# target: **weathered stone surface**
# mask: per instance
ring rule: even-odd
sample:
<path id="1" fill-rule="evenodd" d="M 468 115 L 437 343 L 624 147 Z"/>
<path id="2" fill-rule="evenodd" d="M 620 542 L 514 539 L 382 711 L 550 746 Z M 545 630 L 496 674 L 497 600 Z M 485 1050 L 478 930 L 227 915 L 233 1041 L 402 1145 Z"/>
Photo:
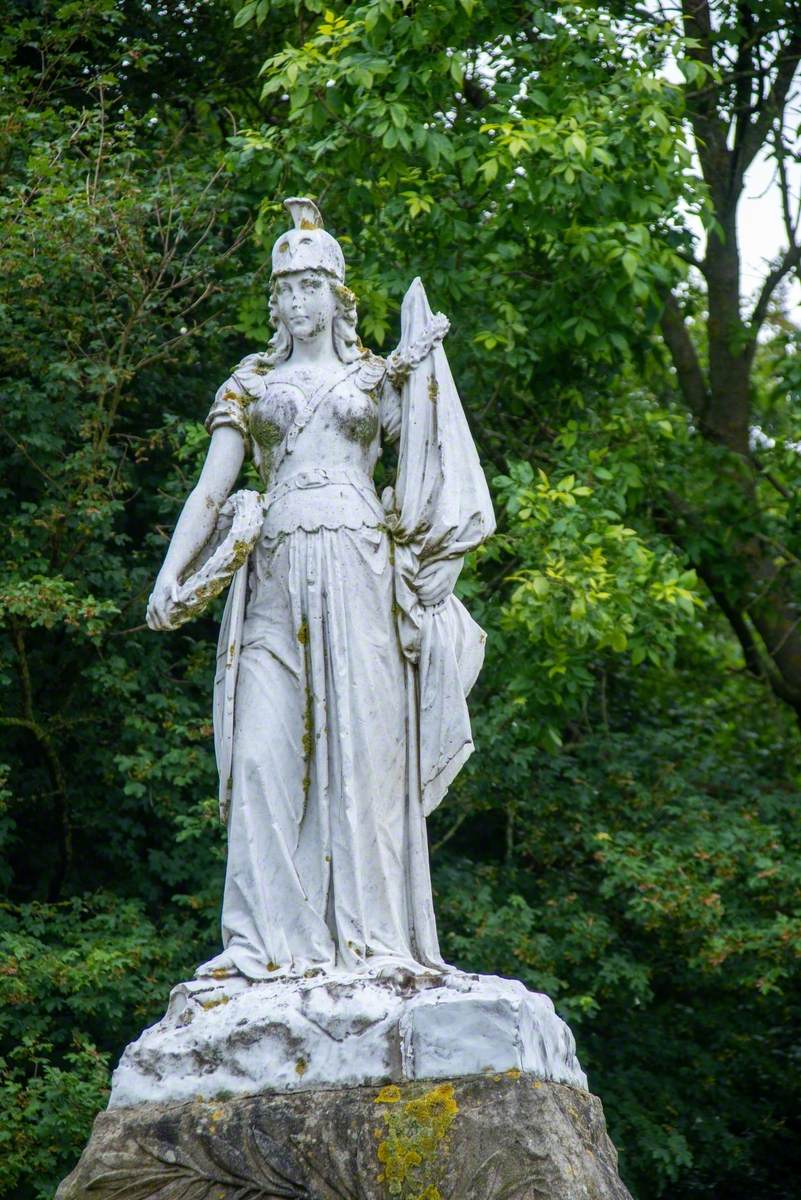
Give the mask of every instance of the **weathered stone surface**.
<path id="1" fill-rule="evenodd" d="M 74 1172 L 61 1184 L 55 1200 L 353 1200 L 567 1200 L 631 1200 L 617 1173 L 617 1155 L 606 1131 L 600 1100 L 584 1091 L 514 1072 L 448 1081 L 277 1094 L 167 1106 L 150 1105 L 110 1110 L 98 1116 L 90 1142 Z"/>
<path id="2" fill-rule="evenodd" d="M 576 1057 L 573 1036 L 547 996 L 528 991 L 520 981 L 456 972 L 415 975 L 396 969 L 379 978 L 348 972 L 254 983 L 242 978 L 197 980 L 174 987 L 166 1016 L 126 1049 L 112 1079 L 111 1108 L 258 1093 L 442 1079 L 515 1069 L 549 1080 L 586 1088 L 587 1080 Z"/>

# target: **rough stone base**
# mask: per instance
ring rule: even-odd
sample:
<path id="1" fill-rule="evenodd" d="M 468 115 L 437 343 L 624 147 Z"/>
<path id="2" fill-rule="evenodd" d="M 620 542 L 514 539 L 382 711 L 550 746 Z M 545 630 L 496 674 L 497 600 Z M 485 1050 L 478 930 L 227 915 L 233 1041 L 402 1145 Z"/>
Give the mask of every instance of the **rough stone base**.
<path id="1" fill-rule="evenodd" d="M 278 1092 L 366 1086 L 461 1077 L 516 1069 L 539 1078 L 586 1089 L 587 1080 L 576 1057 L 574 1039 L 547 996 L 530 992 L 519 981 L 453 971 L 416 976 L 397 969 L 381 976 L 337 973 L 249 984 L 244 978 L 195 980 L 173 988 L 166 1016 L 127 1047 L 113 1076 L 109 1108 Z"/>
<path id="2" fill-rule="evenodd" d="M 606 1131 L 600 1100 L 584 1091 L 510 1070 L 504 1074 L 373 1087 L 354 1087 L 157 1106 L 150 1104 L 108 1110 L 97 1118 L 90 1141 L 76 1169 L 59 1187 L 57 1200 L 371 1200 L 632 1200 L 617 1175 L 617 1155 Z"/>

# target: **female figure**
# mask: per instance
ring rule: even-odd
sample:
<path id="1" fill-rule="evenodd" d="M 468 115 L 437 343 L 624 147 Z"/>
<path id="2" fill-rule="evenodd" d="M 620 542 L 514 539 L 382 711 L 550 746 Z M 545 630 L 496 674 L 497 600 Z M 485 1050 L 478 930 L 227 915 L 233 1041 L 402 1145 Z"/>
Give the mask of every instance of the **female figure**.
<path id="1" fill-rule="evenodd" d="M 253 980 L 336 968 L 380 973 L 400 965 L 415 972 L 440 968 L 425 839 L 425 816 L 437 804 L 472 747 L 464 698 L 480 667 L 484 636 L 451 593 L 465 553 L 493 531 L 490 500 L 441 345 L 448 322 L 432 315 L 418 280 L 404 302 L 402 343 L 386 362 L 362 348 L 356 333 L 355 297 L 344 285 L 343 255 L 310 200 L 286 200 L 295 225 L 273 248 L 271 315 L 277 331 L 266 353 L 249 355 L 219 390 L 206 423 L 212 440 L 199 482 L 184 507 L 148 606 L 148 621 L 153 629 L 170 629 L 181 582 L 210 541 L 246 454 L 253 455 L 265 487 L 262 532 L 232 588 L 222 625 L 215 695 L 215 741 L 221 778 L 221 804 L 228 823 L 228 859 L 223 908 L 223 953 L 198 969 L 198 974 L 240 973 Z M 379 500 L 372 478 L 382 438 L 400 441 L 398 483 Z"/>

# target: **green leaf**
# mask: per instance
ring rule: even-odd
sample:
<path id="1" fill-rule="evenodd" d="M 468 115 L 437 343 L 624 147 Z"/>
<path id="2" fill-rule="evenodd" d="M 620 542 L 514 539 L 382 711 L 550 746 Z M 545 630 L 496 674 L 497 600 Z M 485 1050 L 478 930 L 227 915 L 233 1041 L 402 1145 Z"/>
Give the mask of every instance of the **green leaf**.
<path id="1" fill-rule="evenodd" d="M 258 0 L 248 0 L 237 12 L 234 17 L 234 28 L 240 28 L 252 20 L 256 12 L 258 5 Z"/>

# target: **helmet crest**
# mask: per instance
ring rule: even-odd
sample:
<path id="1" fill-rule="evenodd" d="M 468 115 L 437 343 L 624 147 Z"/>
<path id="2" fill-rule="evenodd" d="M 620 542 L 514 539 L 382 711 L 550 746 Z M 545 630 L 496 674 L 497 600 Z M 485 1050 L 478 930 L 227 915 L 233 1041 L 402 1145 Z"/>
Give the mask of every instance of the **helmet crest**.
<path id="1" fill-rule="evenodd" d="M 337 241 L 325 231 L 320 211 L 311 199 L 293 197 L 285 200 L 284 205 L 292 217 L 294 227 L 276 240 L 272 252 L 272 276 L 312 269 L 326 271 L 340 282 L 344 282 L 345 270 L 344 255 Z"/>

